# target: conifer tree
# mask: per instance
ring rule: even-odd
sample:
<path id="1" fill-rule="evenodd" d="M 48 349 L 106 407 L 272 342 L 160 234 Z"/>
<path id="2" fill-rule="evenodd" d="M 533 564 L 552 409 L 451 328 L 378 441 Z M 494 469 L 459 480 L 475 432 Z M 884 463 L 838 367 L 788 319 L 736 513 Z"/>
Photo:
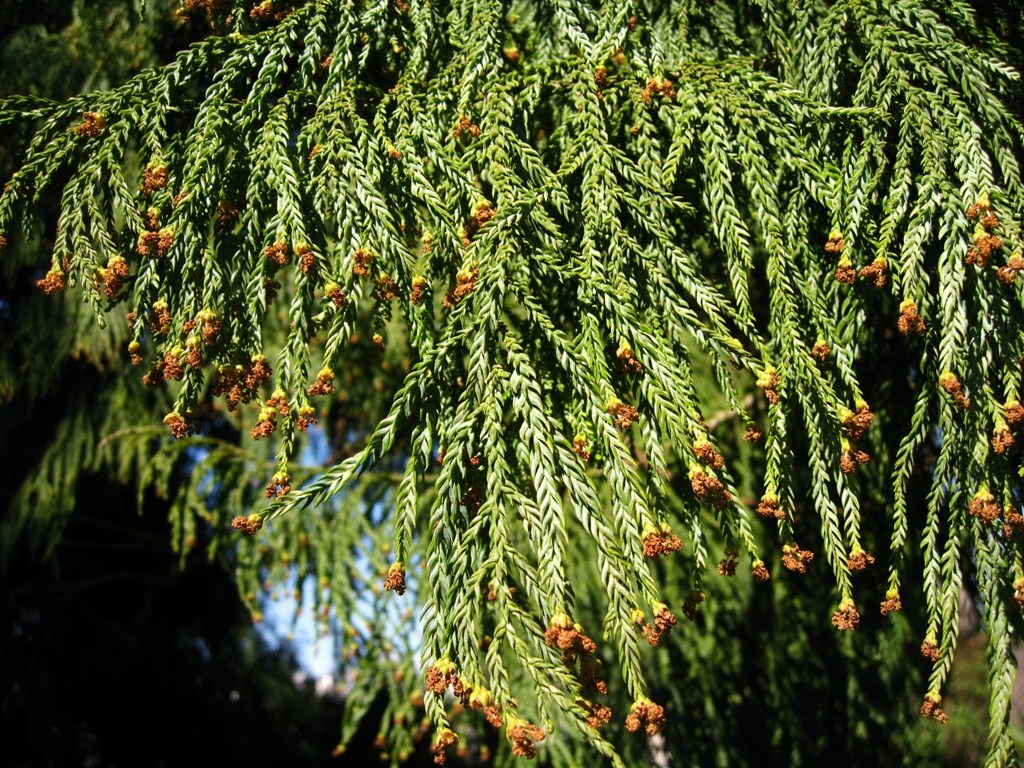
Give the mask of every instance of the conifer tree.
<path id="1" fill-rule="evenodd" d="M 0 243 L 8 275 L 31 264 L 36 240 L 52 239 L 52 257 L 38 288 L 87 304 L 97 325 L 73 325 L 71 347 L 137 367 L 115 402 L 131 402 L 140 382 L 167 394 L 166 439 L 139 425 L 104 439 L 107 456 L 142 487 L 167 488 L 176 468 L 192 463 L 172 512 L 179 547 L 235 548 L 239 583 L 258 618 L 260 587 L 297 572 L 317 575 L 316 605 L 363 676 L 351 694 L 339 750 L 380 687 L 390 691 L 383 741 L 393 762 L 410 749 L 420 706 L 433 726 L 433 753 L 441 764 L 459 739 L 501 728 L 500 753 L 570 764 L 596 752 L 616 765 L 643 752 L 674 713 L 651 695 L 658 651 L 723 594 L 718 575 L 745 580 L 743 601 L 771 603 L 784 627 L 804 581 L 827 582 L 833 605 L 814 619 L 840 634 L 865 626 L 900 648 L 902 606 L 925 622 L 915 643 L 931 664 L 919 711 L 943 722 L 942 692 L 956 653 L 961 589 L 977 592 L 988 634 L 990 765 L 1015 764 L 1008 712 L 1024 593 L 1020 475 L 1024 330 L 1020 91 L 1004 38 L 963 1 L 664 3 L 511 0 L 332 2 L 185 0 L 179 12 L 209 32 L 166 65 L 145 69 L 121 85 L 58 101 L 22 95 L 0 102 L 0 126 L 17 138 L 15 167 L 0 198 Z M 333 455 L 323 468 L 309 462 L 325 429 Z M 248 436 L 234 444 L 212 435 L 226 421 Z M 452 720 L 452 696 L 480 716 Z M 5 355 L 7 396 L 20 388 Z M 695 666 L 701 656 L 676 643 L 678 657 Z M 37 214 L 58 199 L 55 225 Z M 415 598 L 418 634 L 407 631 Z"/>

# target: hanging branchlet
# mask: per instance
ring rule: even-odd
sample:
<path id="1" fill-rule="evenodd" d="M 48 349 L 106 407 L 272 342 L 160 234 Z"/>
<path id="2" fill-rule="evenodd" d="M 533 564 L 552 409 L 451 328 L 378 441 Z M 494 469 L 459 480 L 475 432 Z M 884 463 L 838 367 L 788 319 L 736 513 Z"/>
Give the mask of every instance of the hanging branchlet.
<path id="1" fill-rule="evenodd" d="M 1003 101 L 1012 73 L 964 8 L 824 4 L 803 16 L 769 0 L 752 15 L 723 4 L 658 5 L 605 14 L 575 0 L 545 5 L 541 19 L 512 6 L 302 3 L 187 0 L 182 7 L 218 32 L 128 83 L 66 104 L 7 100 L 0 111 L 26 135 L 24 161 L 0 195 L 0 228 L 19 250 L 37 205 L 57 200 L 52 256 L 30 276 L 44 292 L 83 295 L 101 320 L 121 303 L 133 309 L 131 331 L 115 341 L 152 387 L 168 387 L 178 403 L 164 421 L 174 438 L 188 437 L 213 396 L 230 412 L 257 403 L 251 438 L 275 441 L 276 469 L 265 489 L 266 515 L 239 514 L 232 526 L 252 536 L 264 523 L 289 544 L 306 535 L 299 562 L 314 571 L 340 624 L 351 621 L 368 599 L 337 563 L 370 562 L 375 593 L 405 589 L 405 563 L 421 563 L 422 638 L 428 694 L 419 700 L 438 733 L 432 751 L 440 764 L 456 741 L 443 704 L 448 691 L 507 733 L 513 753 L 532 758 L 554 723 L 573 722 L 603 756 L 614 752 L 596 729 L 612 717 L 593 692 L 624 690 L 628 730 L 657 733 L 665 711 L 647 698 L 639 640 L 660 641 L 676 620 L 660 596 L 686 595 L 682 615 L 694 619 L 709 568 L 733 575 L 742 550 L 757 582 L 770 578 L 759 552 L 768 526 L 751 526 L 741 488 L 763 487 L 756 513 L 777 523 L 783 567 L 804 574 L 816 555 L 792 541 L 797 534 L 829 564 L 841 599 L 832 624 L 843 630 L 859 626 L 851 575 L 875 561 L 861 546 L 891 538 L 893 562 L 881 613 L 902 609 L 899 585 L 924 584 L 923 597 L 902 595 L 930 630 L 921 651 L 939 666 L 923 714 L 944 720 L 937 693 L 957 645 L 953 599 L 962 584 L 977 584 L 992 624 L 994 680 L 1006 675 L 1007 609 L 1018 597 L 1024 518 L 1012 505 L 1024 408 L 1020 403 L 1021 249 L 1018 115 Z M 225 504 L 252 504 L 267 479 L 267 444 L 243 440 L 230 451 L 211 450 L 198 475 L 232 453 Z M 306 398 L 336 396 L 324 405 L 324 430 L 345 460 L 308 474 L 297 465 L 318 412 Z M 597 677 L 596 645 L 566 613 L 566 603 L 587 626 L 602 622 L 621 687 Z M 872 336 L 876 312 L 891 312 L 888 285 L 903 299 L 885 346 Z M 283 578 L 283 569 L 240 557 L 239 577 L 260 584 Z M 388 570 L 364 549 L 393 534 L 400 545 Z M 923 573 L 904 581 L 899 554 L 923 551 Z M 190 478 L 191 497 L 174 508 L 186 516 L 208 503 Z M 346 664 L 373 645 L 361 636 L 345 639 Z M 993 713 L 1009 703 L 1008 687 L 993 685 Z M 734 455 L 730 429 L 746 425 L 745 441 Z M 530 719 L 508 717 L 519 694 Z M 860 514 L 867 499 L 889 516 Z M 348 499 L 374 498 L 373 515 Z M 927 523 L 908 524 L 919 503 Z"/>

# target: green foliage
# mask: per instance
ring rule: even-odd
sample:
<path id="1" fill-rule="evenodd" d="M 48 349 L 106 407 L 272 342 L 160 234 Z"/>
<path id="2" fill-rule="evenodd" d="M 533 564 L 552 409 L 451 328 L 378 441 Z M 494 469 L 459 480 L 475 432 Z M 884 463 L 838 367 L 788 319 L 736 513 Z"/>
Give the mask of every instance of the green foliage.
<path id="1" fill-rule="evenodd" d="M 1007 726 L 1024 581 L 1019 514 L 1022 332 L 1020 126 L 1008 49 L 963 2 L 714 3 L 448 2 L 240 4 L 213 1 L 184 3 L 213 34 L 119 86 L 58 102 L 14 96 L 0 103 L 0 125 L 24 138 L 0 204 L 7 263 L 26 264 L 42 226 L 30 216 L 59 191 L 59 216 L 43 290 L 77 289 L 113 338 L 127 308 L 129 353 L 175 400 L 165 421 L 178 438 L 199 431 L 200 443 L 158 443 L 146 428 L 121 441 L 141 487 L 163 488 L 192 446 L 204 446 L 175 505 L 175 533 L 186 550 L 198 521 L 218 522 L 210 552 L 226 547 L 224 520 L 261 538 L 238 549 L 239 581 L 254 606 L 259 584 L 313 571 L 364 677 L 393 688 L 388 718 L 413 722 L 421 678 L 410 658 L 417 645 L 432 685 L 423 706 L 441 735 L 453 727 L 443 690 L 473 688 L 464 703 L 506 721 L 500 752 L 529 754 L 540 722 L 551 761 L 571 765 L 588 749 L 618 764 L 648 748 L 615 725 L 599 730 L 597 660 L 606 664 L 618 724 L 644 713 L 653 734 L 661 717 L 648 699 L 658 662 L 646 649 L 675 623 L 669 604 L 694 614 L 714 564 L 727 574 L 744 558 L 763 582 L 777 547 L 791 570 L 822 564 L 832 572 L 840 631 L 860 625 L 859 602 L 924 615 L 924 651 L 934 655 L 923 711 L 941 719 L 940 694 L 955 656 L 961 587 L 976 583 L 989 636 L 989 766 L 1016 761 Z M 301 467 L 303 437 L 323 395 L 345 393 L 328 426 L 340 458 L 322 471 Z M 381 573 L 398 592 L 406 575 L 420 611 L 422 638 L 395 649 L 389 623 L 403 619 L 376 585 Z M 774 575 L 771 585 L 745 586 L 728 599 L 756 606 L 771 587 L 771 617 L 823 602 L 800 598 L 794 578 Z M 779 669 L 760 686 L 780 720 L 765 742 L 778 750 L 792 724 L 785 695 L 808 683 Z M 882 648 L 906 648 L 910 626 L 863 617 L 866 633 Z M 846 750 L 868 749 L 884 717 L 867 709 Z M 890 543 L 885 584 L 853 581 Z M 210 435 L 226 419 L 254 438 L 229 447 Z M 267 478 L 268 508 L 250 514 L 260 490 L 252 476 Z M 863 692 L 851 665 L 838 658 L 853 698 Z M 741 691 L 748 671 L 723 665 L 724 678 Z M 400 760 L 409 732 L 394 729 L 392 759 Z M 251 401 L 260 405 L 256 420 L 229 415 Z M 669 569 L 651 558 L 682 543 Z M 858 637 L 836 645 L 851 660 Z M 274 459 L 259 439 L 276 435 Z M 677 643 L 680 658 L 701 658 Z"/>

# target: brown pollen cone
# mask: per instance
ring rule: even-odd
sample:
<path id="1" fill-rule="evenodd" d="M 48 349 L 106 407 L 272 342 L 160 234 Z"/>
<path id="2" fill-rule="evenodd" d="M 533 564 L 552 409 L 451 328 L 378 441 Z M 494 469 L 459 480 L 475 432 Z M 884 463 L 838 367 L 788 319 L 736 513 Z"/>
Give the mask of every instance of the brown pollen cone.
<path id="1" fill-rule="evenodd" d="M 887 261 L 883 256 L 875 259 L 872 263 L 863 267 L 860 271 L 860 277 L 872 282 L 875 288 L 880 289 L 885 287 L 888 283 L 887 268 Z"/>
<path id="2" fill-rule="evenodd" d="M 597 729 L 610 722 L 613 713 L 610 707 L 591 701 L 582 700 L 577 703 L 588 713 L 586 721 L 591 728 Z"/>
<path id="3" fill-rule="evenodd" d="M 1004 418 L 1009 426 L 1014 427 L 1024 422 L 1024 407 L 1018 400 L 1011 400 L 1004 404 L 1003 409 Z"/>
<path id="4" fill-rule="evenodd" d="M 447 758 L 446 749 L 459 741 L 458 736 L 450 730 L 446 729 L 439 733 L 437 739 L 430 749 L 431 752 L 434 756 L 434 763 L 438 765 L 446 765 Z"/>
<path id="5" fill-rule="evenodd" d="M 47 295 L 51 295 L 62 290 L 66 287 L 65 277 L 63 271 L 58 267 L 52 267 L 43 278 L 36 281 L 36 285 Z"/>
<path id="6" fill-rule="evenodd" d="M 843 422 L 844 430 L 848 436 L 853 440 L 859 439 L 867 430 L 873 422 L 874 415 L 866 403 L 860 402 L 857 406 L 857 411 L 853 412 L 844 410 Z"/>
<path id="7" fill-rule="evenodd" d="M 970 404 L 969 400 L 963 392 L 962 384 L 956 375 L 948 371 L 941 374 L 938 381 L 940 386 L 954 401 L 960 408 L 965 410 L 969 408 Z"/>
<path id="8" fill-rule="evenodd" d="M 370 271 L 369 267 L 373 260 L 373 256 L 368 250 L 360 248 L 355 251 L 353 255 L 353 273 L 357 276 L 364 277 L 369 275 Z"/>
<path id="9" fill-rule="evenodd" d="M 834 276 L 836 281 L 845 284 L 855 284 L 857 273 L 856 269 L 850 261 L 844 257 L 839 263 L 835 271 Z"/>
<path id="10" fill-rule="evenodd" d="M 985 490 L 979 490 L 971 499 L 968 503 L 968 513 L 972 516 L 976 517 L 985 523 L 989 523 L 997 519 L 1002 511 L 992 494 Z"/>
<path id="11" fill-rule="evenodd" d="M 707 440 L 698 440 L 693 446 L 695 454 L 699 461 L 715 469 L 722 469 L 725 463 L 724 458 Z"/>
<path id="12" fill-rule="evenodd" d="M 940 707 L 942 699 L 940 695 L 936 693 L 927 693 L 923 702 L 920 711 L 923 716 L 932 718 L 943 724 L 947 722 L 948 716 Z"/>
<path id="13" fill-rule="evenodd" d="M 627 431 L 640 416 L 636 408 L 623 402 L 617 398 L 611 398 L 605 407 L 605 411 L 614 417 L 614 422 L 617 427 Z"/>
<path id="14" fill-rule="evenodd" d="M 589 462 L 592 455 L 587 437 L 582 434 L 577 434 L 574 438 L 572 444 L 572 450 L 577 455 L 585 462 Z"/>
<path id="15" fill-rule="evenodd" d="M 903 302 L 900 306 L 900 315 L 897 321 L 897 326 L 900 333 L 905 336 L 913 334 L 918 335 L 924 333 L 926 329 L 925 325 L 919 313 L 916 303 L 908 300 Z"/>
<path id="16" fill-rule="evenodd" d="M 83 114 L 83 120 L 74 129 L 76 134 L 82 136 L 89 138 L 95 138 L 100 134 L 105 126 L 105 118 L 101 113 L 86 111 Z"/>
<path id="17" fill-rule="evenodd" d="M 278 241 L 265 248 L 265 256 L 268 261 L 278 266 L 285 264 L 288 258 L 289 249 L 287 243 L 283 241 Z"/>
<path id="18" fill-rule="evenodd" d="M 805 550 L 801 550 L 796 544 L 790 544 L 782 546 L 782 563 L 788 570 L 802 574 L 806 572 L 806 565 L 813 561 L 814 557 L 813 551 Z"/>
<path id="19" fill-rule="evenodd" d="M 778 498 L 771 494 L 765 494 L 760 500 L 756 508 L 757 513 L 763 517 L 777 519 L 781 520 L 785 518 L 785 511 L 781 509 Z"/>
<path id="20" fill-rule="evenodd" d="M 724 487 L 717 477 L 709 474 L 698 468 L 692 468 L 689 473 L 691 487 L 695 495 L 711 504 L 717 510 L 726 509 L 732 500 L 732 496 Z"/>
<path id="21" fill-rule="evenodd" d="M 231 523 L 231 527 L 251 537 L 255 535 L 262 527 L 263 522 L 262 517 L 254 514 L 247 516 L 239 516 L 234 518 Z"/>
<path id="22" fill-rule="evenodd" d="M 445 296 L 442 303 L 446 309 L 450 309 L 467 297 L 474 291 L 476 283 L 479 278 L 479 270 L 475 268 L 467 271 L 459 271 L 456 275 L 456 284 Z"/>
<path id="23" fill-rule="evenodd" d="M 1009 540 L 1020 534 L 1024 529 L 1024 516 L 1014 507 L 1007 505 L 1003 511 L 1003 529 L 1004 537 Z"/>
<path id="24" fill-rule="evenodd" d="M 545 644 L 562 652 L 563 663 L 568 666 L 580 655 L 586 653 L 593 653 L 597 647 L 594 641 L 582 633 L 582 628 L 563 613 L 555 616 L 545 632 L 544 637 Z"/>
<path id="25" fill-rule="evenodd" d="M 927 636 L 920 646 L 921 655 L 933 662 L 937 661 L 939 657 L 939 648 L 935 639 Z"/>
<path id="26" fill-rule="evenodd" d="M 678 551 L 681 547 L 682 543 L 679 537 L 674 534 L 667 526 L 663 526 L 661 530 L 650 530 L 644 535 L 643 542 L 643 552 L 646 557 L 652 558 L 672 553 Z"/>
<path id="27" fill-rule="evenodd" d="M 994 452 L 998 454 L 1005 454 L 1014 444 L 1016 440 L 1007 426 L 997 427 L 993 434 L 991 442 Z"/>
<path id="28" fill-rule="evenodd" d="M 859 627 L 860 618 L 859 614 L 852 600 L 847 598 L 840 603 L 839 607 L 834 613 L 831 620 L 832 624 L 838 629 L 842 631 L 851 630 L 855 630 Z"/>
<path id="29" fill-rule="evenodd" d="M 851 571 L 858 572 L 866 570 L 867 566 L 873 564 L 875 560 L 874 556 L 856 547 L 850 554 L 848 558 L 848 566 Z"/>
<path id="30" fill-rule="evenodd" d="M 448 687 L 458 680 L 455 665 L 450 661 L 446 659 L 441 659 L 428 668 L 425 674 L 425 685 L 428 691 L 441 695 L 447 692 Z"/>
<path id="31" fill-rule="evenodd" d="M 648 699 L 642 697 L 632 705 L 630 712 L 625 721 L 626 728 L 631 732 L 637 732 L 643 727 L 648 735 L 653 735 L 659 732 L 666 722 L 664 708 Z"/>
<path id="32" fill-rule="evenodd" d="M 541 727 L 519 719 L 515 719 L 509 722 L 507 737 L 512 745 L 512 752 L 514 756 L 532 759 L 536 756 L 536 742 L 542 741 L 546 736 L 546 732 Z"/>
<path id="33" fill-rule="evenodd" d="M 886 594 L 886 599 L 881 604 L 880 609 L 881 615 L 887 615 L 892 612 L 896 612 L 902 610 L 902 605 L 899 593 L 896 589 L 890 589 Z"/>
<path id="34" fill-rule="evenodd" d="M 406 588 L 406 576 L 404 567 L 402 563 L 395 563 L 389 569 L 384 579 L 384 586 L 385 590 L 392 591 L 399 595 L 404 595 Z"/>

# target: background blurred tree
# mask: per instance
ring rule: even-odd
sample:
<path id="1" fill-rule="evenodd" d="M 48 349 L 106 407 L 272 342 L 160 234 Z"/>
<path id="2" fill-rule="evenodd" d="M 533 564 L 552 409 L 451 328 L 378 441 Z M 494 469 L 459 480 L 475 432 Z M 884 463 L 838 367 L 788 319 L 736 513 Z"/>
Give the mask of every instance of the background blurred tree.
<path id="1" fill-rule="evenodd" d="M 259 614 L 261 589 L 310 572 L 322 586 L 313 606 L 338 636 L 344 667 L 362 676 L 343 719 L 343 742 L 386 689 L 382 747 L 395 763 L 408 754 L 422 714 L 421 669 L 447 654 L 477 691 L 489 684 L 511 730 L 509 696 L 549 731 L 541 759 L 579 765 L 590 747 L 608 749 L 586 725 L 574 740 L 569 723 L 604 715 L 563 672 L 537 630 L 558 625 L 557 599 L 588 630 L 606 625 L 598 655 L 607 667 L 614 721 L 601 731 L 631 765 L 661 751 L 680 764 L 913 764 L 937 758 L 934 736 L 915 719 L 925 670 L 913 657 L 924 634 L 941 629 L 936 691 L 953 657 L 949 594 L 992 550 L 992 535 L 962 514 L 967 500 L 949 479 L 979 475 L 967 451 L 942 475 L 942 444 L 919 437 L 899 460 L 905 424 L 939 422 L 951 445 L 968 445 L 1003 399 L 964 430 L 941 399 L 932 354 L 961 364 L 979 391 L 988 347 L 1017 349 L 1018 293 L 1005 304 L 1008 325 L 965 338 L 955 320 L 964 310 L 993 316 L 986 283 L 965 275 L 946 255 L 969 247 L 960 198 L 945 176 L 1019 214 L 1019 121 L 978 95 L 1011 101 L 1020 88 L 976 48 L 1012 58 L 1014 6 L 946 8 L 934 17 L 914 3 L 817 8 L 811 22 L 781 6 L 661 8 L 465 4 L 446 17 L 424 5 L 186 3 L 192 20 L 184 26 L 155 4 L 141 26 L 126 6 L 79 7 L 73 25 L 55 35 L 21 29 L 5 39 L 5 61 L 33 62 L 13 91 L 71 96 L 64 71 L 99 89 L 197 39 L 187 54 L 117 90 L 63 107 L 20 99 L 6 101 L 5 179 L 40 124 L 54 130 L 4 197 L 11 212 L 27 178 L 42 217 L 6 227 L 3 376 L 7 487 L 14 489 L 1 529 L 6 567 L 51 555 L 83 486 L 82 472 L 104 471 L 170 501 L 171 539 L 185 563 L 196 548 L 232 563 L 249 611 Z M 895 459 L 910 482 L 896 529 L 938 531 L 923 553 L 899 543 L 906 615 L 863 616 L 858 637 L 839 636 L 822 620 L 835 606 L 834 586 L 820 576 L 827 558 L 849 598 L 848 554 L 884 551 L 893 529 L 889 477 Z M 241 390 L 264 401 L 254 430 L 285 433 L 276 459 L 245 435 L 254 422 L 220 410 L 200 366 L 185 365 L 171 426 L 201 433 L 196 443 L 168 443 L 149 425 L 171 405 L 117 370 L 128 337 L 166 379 L 191 350 L 220 371 L 212 389 L 228 393 L 265 348 L 283 392 Z M 814 580 L 774 570 L 768 586 L 718 578 L 705 550 L 725 550 L 721 570 L 734 569 L 732 550 L 769 551 L 773 534 L 743 522 L 758 503 L 766 473 L 788 515 L 782 538 L 815 549 Z M 647 650 L 631 625 L 634 606 L 653 627 L 652 582 L 630 577 L 644 523 L 665 521 L 686 536 L 685 552 L 654 564 L 659 603 L 692 606 L 695 593 L 707 593 L 699 612 Z M 862 264 L 899 282 L 930 323 L 920 361 L 893 334 L 902 295 L 830 285 L 837 259 L 878 252 L 889 260 Z M 859 497 L 823 456 L 852 452 L 829 413 L 865 392 L 887 428 L 865 436 L 875 460 L 859 470 Z M 225 520 L 259 513 L 260 475 L 275 494 L 346 458 L 306 491 L 285 495 L 256 542 L 228 538 Z M 996 611 L 992 762 L 1011 761 L 1002 731 L 1009 629 Z M 668 706 L 670 727 L 649 743 L 621 727 L 647 677 L 647 696 Z M 377 585 L 404 566 L 425 609 L 422 640 Z M 954 55 L 967 56 L 978 125 L 939 97 Z M 727 458 L 730 513 L 695 503 L 693 476 L 714 477 L 715 452 Z M 514 746 L 467 713 L 453 721 L 463 740 L 507 758 Z M 1003 178 L 964 168 L 981 126 Z M 295 428 L 315 413 L 323 427 L 298 465 Z M 635 401 L 641 422 L 619 441 L 597 413 L 606 405 L 623 427 Z M 857 578 L 866 601 L 894 585 L 878 567 Z M 73 285 L 61 302 L 29 289 L 58 275 Z M 800 286 L 802 327 L 778 308 L 789 287 Z M 749 418 L 768 434 L 767 451 L 741 440 Z M 579 523 L 554 514 L 552 482 L 579 517 Z M 129 295 L 139 320 L 131 334 L 115 304 Z M 316 385 L 341 394 L 321 409 L 306 405 Z M 896 183 L 902 172 L 943 201 L 930 209 L 929 195 Z M 441 697 L 426 695 L 432 719 L 447 728 Z M 783 406 L 752 399 L 755 377 Z M 1020 376 L 1006 368 L 994 376 L 1012 394 Z M 1014 547 L 1006 547 L 1001 588 L 1009 589 Z M 75 247 L 53 238 L 56 209 Z M 356 468 L 365 470 L 344 494 L 327 499 Z M 593 453 L 584 479 L 569 452 Z M 1016 225 L 1004 223 L 1007 254 L 1018 246 Z M 808 51 L 835 42 L 816 71 Z M 59 253 L 48 276 L 36 246 Z M 89 166 L 90 138 L 102 143 L 101 165 Z M 439 441 L 450 451 L 440 468 L 428 456 Z M 779 235 L 790 241 L 793 262 L 780 264 Z M 106 328 L 95 326 L 82 298 L 104 313 Z M 131 264 L 124 289 L 111 253 Z M 1006 487 L 1007 467 L 979 459 Z M 567 547 L 530 530 L 565 531 Z M 159 300 L 170 305 L 168 333 L 161 333 Z M 938 285 L 921 265 L 942 259 Z M 217 322 L 207 349 L 193 339 Z M 841 498 L 842 522 L 822 501 Z M 804 360 L 812 344 L 824 375 Z M 475 660 L 481 641 L 500 650 Z M 787 377 L 773 384 L 769 357 Z M 774 181 L 758 161 L 778 164 Z M 587 678 L 590 655 L 573 670 Z"/>

